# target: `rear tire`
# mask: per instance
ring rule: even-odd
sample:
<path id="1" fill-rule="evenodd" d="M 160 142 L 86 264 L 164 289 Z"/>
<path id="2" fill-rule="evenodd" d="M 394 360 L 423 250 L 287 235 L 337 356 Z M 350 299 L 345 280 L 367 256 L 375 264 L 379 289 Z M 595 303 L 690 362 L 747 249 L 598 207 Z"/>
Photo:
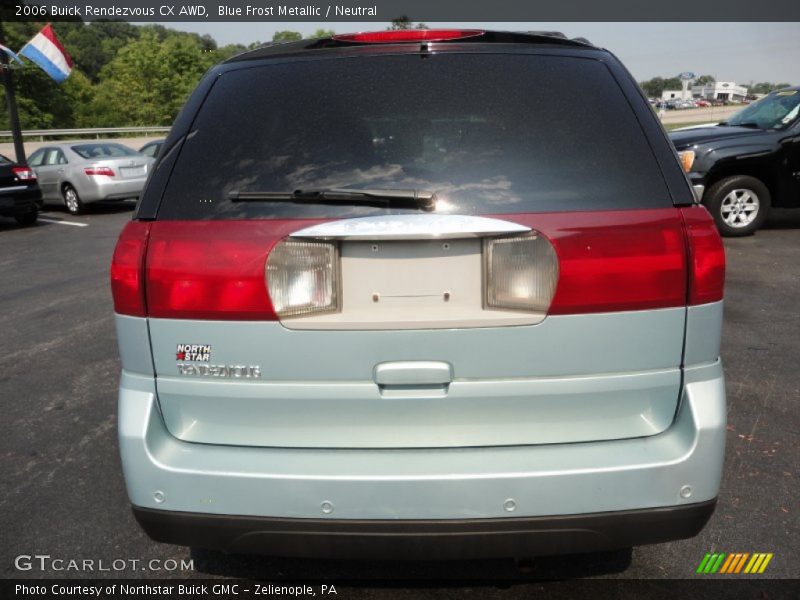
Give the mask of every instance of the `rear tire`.
<path id="1" fill-rule="evenodd" d="M 82 213 L 84 209 L 84 205 L 75 189 L 70 185 L 68 184 L 63 187 L 63 196 L 66 209 L 70 214 L 77 215 Z"/>
<path id="2" fill-rule="evenodd" d="M 753 177 L 744 175 L 737 175 L 724 178 L 713 185 L 707 192 L 704 202 L 714 219 L 721 234 L 727 237 L 737 237 L 751 235 L 762 226 L 766 219 L 771 205 L 771 199 L 769 190 L 761 181 Z"/>
<path id="3" fill-rule="evenodd" d="M 18 224 L 22 226 L 26 227 L 34 225 L 37 221 L 38 217 L 38 211 L 39 210 L 35 209 L 30 212 L 21 215 L 17 215 L 14 217 Z"/>

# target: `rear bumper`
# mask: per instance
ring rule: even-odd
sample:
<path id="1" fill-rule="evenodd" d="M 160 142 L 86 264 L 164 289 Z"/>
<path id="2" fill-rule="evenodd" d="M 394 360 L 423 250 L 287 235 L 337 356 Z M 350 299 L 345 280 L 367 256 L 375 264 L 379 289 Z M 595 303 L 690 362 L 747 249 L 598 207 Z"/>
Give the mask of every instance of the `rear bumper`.
<path id="1" fill-rule="evenodd" d="M 146 181 L 145 177 L 133 179 L 120 179 L 116 180 L 109 177 L 87 177 L 76 187 L 83 203 L 100 201 L 138 198 L 143 188 Z"/>
<path id="2" fill-rule="evenodd" d="M 27 214 L 38 209 L 41 199 L 41 193 L 38 186 L 24 190 L 8 192 L 0 188 L 0 215 L 5 216 L 15 216 Z"/>
<path id="3" fill-rule="evenodd" d="M 243 553 L 263 553 L 294 557 L 333 556 L 352 559 L 390 559 L 405 558 L 458 559 L 520 557 L 600 551 L 692 537 L 700 532 L 714 511 L 716 500 L 682 506 L 566 516 L 455 520 L 358 520 L 282 519 L 175 512 L 134 507 L 135 518 L 151 538 L 157 541 Z"/>
<path id="4" fill-rule="evenodd" d="M 726 408 L 722 368 L 719 361 L 685 369 L 682 399 L 673 424 L 662 433 L 648 437 L 587 443 L 479 448 L 341 450 L 237 447 L 183 442 L 169 435 L 158 408 L 153 377 L 123 372 L 119 400 L 119 431 L 122 462 L 129 496 L 141 523 L 154 539 L 166 542 L 289 555 L 303 551 L 301 537 L 310 540 L 309 551 L 341 555 L 340 542 L 357 554 L 369 538 L 380 543 L 401 538 L 398 548 L 415 549 L 427 539 L 438 547 L 440 536 L 451 539 L 438 552 L 447 556 L 463 543 L 478 556 L 519 555 L 517 548 L 529 548 L 520 555 L 586 551 L 690 537 L 698 532 L 711 514 L 720 483 L 725 441 Z M 484 549 L 481 539 L 496 541 L 499 550 Z M 426 533 L 428 524 L 437 530 Z"/>

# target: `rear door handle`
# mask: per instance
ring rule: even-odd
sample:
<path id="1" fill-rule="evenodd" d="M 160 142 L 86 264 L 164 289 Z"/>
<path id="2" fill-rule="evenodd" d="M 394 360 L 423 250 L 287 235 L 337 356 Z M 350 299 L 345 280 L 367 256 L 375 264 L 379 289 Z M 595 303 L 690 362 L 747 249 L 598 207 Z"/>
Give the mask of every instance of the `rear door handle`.
<path id="1" fill-rule="evenodd" d="M 374 367 L 374 382 L 380 386 L 447 386 L 453 380 L 453 368 L 449 363 L 441 361 L 398 361 L 380 363 Z"/>

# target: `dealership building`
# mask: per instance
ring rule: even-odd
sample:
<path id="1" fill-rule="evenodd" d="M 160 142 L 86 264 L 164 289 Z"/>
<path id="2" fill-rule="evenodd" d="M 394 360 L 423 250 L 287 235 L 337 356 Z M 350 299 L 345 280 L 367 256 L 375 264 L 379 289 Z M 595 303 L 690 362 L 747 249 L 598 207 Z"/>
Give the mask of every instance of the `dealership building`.
<path id="1" fill-rule="evenodd" d="M 692 97 L 696 99 L 701 98 L 712 100 L 725 100 L 737 102 L 743 101 L 747 95 L 747 87 L 739 85 L 734 82 L 711 82 L 704 85 L 698 86 L 692 86 Z"/>

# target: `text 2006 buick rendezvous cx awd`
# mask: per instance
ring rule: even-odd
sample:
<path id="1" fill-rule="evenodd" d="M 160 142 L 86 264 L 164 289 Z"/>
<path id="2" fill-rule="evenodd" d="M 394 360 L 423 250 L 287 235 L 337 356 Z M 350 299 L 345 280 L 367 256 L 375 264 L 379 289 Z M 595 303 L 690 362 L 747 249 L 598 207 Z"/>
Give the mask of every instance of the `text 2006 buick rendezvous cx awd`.
<path id="1" fill-rule="evenodd" d="M 695 200 L 671 145 L 633 79 L 612 55 L 583 41 L 542 34 L 428 30 L 349 35 L 269 46 L 240 55 L 208 72 L 175 123 L 135 214 L 120 236 L 111 270 L 122 368 L 119 398 L 119 439 L 128 493 L 139 523 L 155 541 L 281 555 L 474 557 L 590 551 L 690 537 L 698 533 L 712 514 L 720 483 L 726 416 L 723 374 L 719 358 L 725 256 L 713 220 Z"/>

